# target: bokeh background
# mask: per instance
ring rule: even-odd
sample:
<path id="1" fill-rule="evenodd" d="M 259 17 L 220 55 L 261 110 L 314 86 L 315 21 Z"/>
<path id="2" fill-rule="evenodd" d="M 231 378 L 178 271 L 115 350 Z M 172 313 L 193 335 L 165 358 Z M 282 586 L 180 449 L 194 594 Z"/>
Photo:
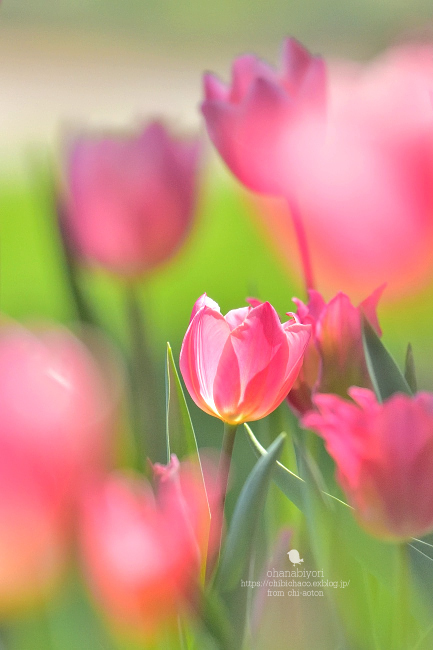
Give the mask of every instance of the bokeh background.
<path id="1" fill-rule="evenodd" d="M 232 59 L 243 51 L 253 51 L 271 61 L 277 61 L 282 38 L 293 34 L 312 50 L 328 56 L 366 60 L 391 44 L 407 40 L 431 40 L 433 25 L 431 0 L 267 0 L 195 0 L 187 2 L 172 0 L 4 0 L 0 10 L 0 211 L 1 217 L 0 308 L 3 314 L 23 322 L 46 320 L 72 325 L 76 319 L 57 228 L 52 186 L 62 175 L 62 141 L 69 130 L 78 128 L 129 129 L 150 118 L 163 117 L 179 131 L 205 131 L 199 112 L 202 71 L 211 68 L 227 80 Z M 207 143 L 196 222 L 189 240 L 175 258 L 142 283 L 141 294 L 160 388 L 163 395 L 165 346 L 170 340 L 176 360 L 194 301 L 205 291 L 218 302 L 224 312 L 244 304 L 245 296 L 253 295 L 270 301 L 281 314 L 292 309 L 291 296 L 302 295 L 302 286 L 295 269 L 290 274 L 268 244 L 254 217 L 251 198 L 227 172 Z M 48 612 L 28 615 L 7 630 L 5 647 L 25 649 L 32 648 L 72 649 L 112 647 L 99 618 L 95 616 L 78 579 L 71 578 Z M 412 342 L 422 387 L 433 389 L 433 288 L 413 289 L 413 294 L 398 302 L 384 304 L 379 311 L 385 342 L 401 364 L 408 341 Z M 83 271 L 79 281 L 101 324 L 118 348 L 127 347 L 123 287 L 104 273 Z M 220 444 L 220 424 L 191 406 L 199 442 L 206 447 Z M 255 459 L 246 442 L 239 436 L 235 458 L 234 496 Z"/>

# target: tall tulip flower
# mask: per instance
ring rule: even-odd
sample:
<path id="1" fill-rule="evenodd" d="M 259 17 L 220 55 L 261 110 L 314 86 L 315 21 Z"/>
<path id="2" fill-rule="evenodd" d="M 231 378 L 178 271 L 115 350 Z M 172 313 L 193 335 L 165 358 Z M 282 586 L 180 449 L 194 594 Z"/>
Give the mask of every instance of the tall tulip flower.
<path id="1" fill-rule="evenodd" d="M 312 335 L 305 354 L 303 366 L 293 387 L 288 396 L 289 405 L 299 414 L 304 414 L 313 407 L 312 399 L 315 393 L 334 393 L 346 398 L 348 389 L 353 385 L 371 388 L 371 383 L 365 359 L 362 339 L 361 318 L 363 313 L 380 336 L 381 332 L 376 313 L 377 305 L 384 288 L 380 287 L 357 307 L 352 304 L 348 296 L 340 292 L 327 304 L 320 293 L 314 290 L 309 290 L 309 300 L 307 304 L 296 298 L 294 300 L 298 307 L 297 316 L 300 322 L 310 324 L 312 328 Z"/>
<path id="2" fill-rule="evenodd" d="M 394 297 L 431 278 L 431 259 L 433 242 L 433 120 L 431 93 L 433 70 L 433 47 L 407 45 L 390 50 L 368 65 L 332 62 L 329 66 L 326 129 L 310 113 L 305 120 L 299 121 L 286 149 L 286 193 L 280 192 L 280 196 L 295 198 L 296 210 L 301 214 L 315 273 L 329 291 L 340 289 L 360 297 L 382 282 L 388 283 L 388 297 Z M 287 262 L 291 261 L 295 236 L 291 224 L 291 205 L 264 197 L 258 201 L 261 221 L 271 240 Z M 270 146 L 266 160 L 271 169 L 274 159 Z"/>
<path id="3" fill-rule="evenodd" d="M 255 192 L 283 197 L 288 199 L 301 255 L 307 289 L 314 286 L 313 271 L 302 219 L 297 207 L 296 195 L 290 180 L 292 169 L 298 162 L 291 156 L 293 138 L 297 139 L 297 131 L 306 120 L 321 132 L 325 118 L 326 98 L 326 72 L 323 60 L 319 57 L 313 56 L 294 38 L 284 40 L 281 70 L 277 71 L 254 56 L 246 55 L 236 59 L 233 65 L 231 86 L 227 87 L 211 74 L 204 76 L 204 99 L 202 110 L 210 137 L 226 164 L 242 183 Z"/>
<path id="4" fill-rule="evenodd" d="M 180 369 L 189 393 L 197 405 L 206 412 L 224 421 L 224 433 L 218 480 L 223 509 L 227 490 L 231 460 L 237 426 L 242 423 L 263 418 L 279 406 L 290 390 L 301 368 L 304 352 L 310 337 L 310 325 L 300 324 L 294 319 L 282 324 L 274 308 L 267 302 L 230 311 L 224 316 L 215 302 L 204 294 L 195 303 L 188 328 L 183 341 L 180 356 Z M 220 525 L 212 520 L 211 538 L 221 541 L 222 530 Z"/>
<path id="5" fill-rule="evenodd" d="M 190 228 L 195 205 L 199 144 L 197 139 L 182 140 L 172 137 L 162 124 L 155 121 L 135 135 L 113 136 L 81 136 L 74 141 L 70 149 L 67 170 L 67 184 L 68 196 L 61 210 L 62 224 L 69 245 L 87 262 L 128 278 L 134 278 L 146 273 L 169 258 L 178 249 Z"/>
<path id="6" fill-rule="evenodd" d="M 82 545 L 85 567 L 96 598 L 122 630 L 142 639 L 156 639 L 160 633 L 176 623 L 179 612 L 187 610 L 190 603 L 196 596 L 201 560 L 208 544 L 202 532 L 209 528 L 209 510 L 205 501 L 202 481 L 198 479 L 197 474 L 173 456 L 167 468 L 158 464 L 154 467 L 157 489 L 153 492 L 146 480 L 118 474 L 110 476 L 88 494 L 84 503 L 82 525 Z"/>
<path id="7" fill-rule="evenodd" d="M 401 394 L 395 394 L 382 404 L 378 403 L 372 391 L 353 387 L 349 392 L 355 403 L 350 403 L 334 395 L 319 395 L 314 398 L 318 413 L 311 412 L 304 418 L 303 425 L 313 429 L 323 437 L 329 452 L 336 462 L 338 472 L 337 477 L 351 504 L 361 525 L 371 534 L 389 541 L 401 542 L 411 537 L 419 537 L 433 530 L 433 494 L 431 488 L 431 478 L 433 471 L 433 393 L 420 392 L 413 397 Z"/>
<path id="8" fill-rule="evenodd" d="M 292 387 L 302 365 L 303 355 L 310 336 L 310 324 L 303 325 L 292 319 L 282 325 L 274 308 L 267 301 L 255 307 L 251 306 L 233 310 L 222 316 L 218 305 L 204 294 L 195 303 L 188 329 L 185 335 L 180 354 L 180 368 L 187 388 L 192 398 L 201 409 L 231 425 L 261 419 L 273 411 L 284 399 Z"/>
<path id="9" fill-rule="evenodd" d="M 67 552 L 71 516 L 83 489 L 102 470 L 108 455 L 111 414 L 109 395 L 96 363 L 85 347 L 65 329 L 53 328 L 35 333 L 16 325 L 4 325 L 0 331 L 0 614 L 40 601 L 49 592 L 61 574 Z"/>
<path id="10" fill-rule="evenodd" d="M 204 76 L 204 99 L 202 110 L 210 137 L 224 160 L 235 175 L 251 190 L 267 194 L 286 195 L 288 174 L 286 146 L 299 121 L 307 113 L 322 114 L 325 107 L 326 74 L 323 60 L 310 54 L 302 45 L 292 38 L 287 38 L 283 45 L 281 70 L 276 70 L 253 55 L 240 56 L 233 64 L 231 87 L 226 86 L 210 73 Z"/>

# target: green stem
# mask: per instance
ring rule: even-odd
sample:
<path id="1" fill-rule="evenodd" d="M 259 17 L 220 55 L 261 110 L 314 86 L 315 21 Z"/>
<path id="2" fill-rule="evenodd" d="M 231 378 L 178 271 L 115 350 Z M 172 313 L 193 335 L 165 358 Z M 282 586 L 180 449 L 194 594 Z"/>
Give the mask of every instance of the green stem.
<path id="1" fill-rule="evenodd" d="M 59 225 L 63 249 L 64 261 L 66 274 L 77 317 L 83 323 L 94 325 L 96 322 L 94 315 L 85 297 L 82 292 L 78 276 L 78 267 L 76 257 L 72 248 L 64 221 L 60 213 L 61 207 L 58 208 L 59 216 Z"/>
<path id="2" fill-rule="evenodd" d="M 396 586 L 395 593 L 396 602 L 395 611 L 395 617 L 394 638 L 393 647 L 399 650 L 406 650 L 409 646 L 409 619 L 410 597 L 409 555 L 407 543 L 402 543 L 397 547 L 396 560 L 395 585 Z"/>
<path id="3" fill-rule="evenodd" d="M 126 308 L 129 327 L 131 358 L 131 394 L 134 422 L 136 465 L 138 469 L 144 469 L 146 454 L 152 462 L 165 462 L 166 456 L 164 431 L 160 428 L 161 420 L 159 416 L 158 397 L 155 373 L 150 347 L 146 335 L 146 328 L 142 311 L 135 286 L 131 284 L 126 286 Z"/>
<path id="4" fill-rule="evenodd" d="M 220 504 L 221 512 L 224 513 L 225 504 L 229 479 L 231 463 L 236 433 L 238 425 L 234 425 L 224 422 L 224 426 L 223 441 L 218 469 L 217 486 L 220 491 Z M 211 517 L 210 534 L 210 539 L 216 540 L 217 546 L 217 552 L 213 563 L 208 556 L 206 575 L 207 582 L 213 573 L 215 564 L 219 559 L 222 543 L 223 517 Z"/>

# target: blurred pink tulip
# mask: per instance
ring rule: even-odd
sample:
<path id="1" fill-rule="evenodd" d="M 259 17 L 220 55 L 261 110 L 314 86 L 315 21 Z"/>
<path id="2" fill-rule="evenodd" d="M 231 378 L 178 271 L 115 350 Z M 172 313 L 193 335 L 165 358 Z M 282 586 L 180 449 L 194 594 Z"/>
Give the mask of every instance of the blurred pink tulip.
<path id="1" fill-rule="evenodd" d="M 29 462 L 20 462 L 7 455 L 0 454 L 0 617 L 6 617 L 39 605 L 52 594 L 64 572 L 68 550 L 66 526 L 57 506 L 45 491 Z"/>
<path id="2" fill-rule="evenodd" d="M 302 364 L 303 355 L 310 336 L 310 325 L 302 325 L 292 319 L 282 325 L 274 308 L 266 302 L 254 307 L 246 307 L 230 311 L 224 316 L 220 313 L 219 306 L 204 294 L 199 298 L 194 306 L 189 327 L 184 338 L 180 355 L 180 368 L 189 393 L 197 405 L 206 412 L 234 425 L 263 418 L 275 409 L 284 399 L 294 383 Z"/>
<path id="3" fill-rule="evenodd" d="M 36 333 L 17 326 L 3 328 L 0 334 L 0 455 L 6 455 L 18 464 L 26 460 L 52 497 L 59 502 L 75 500 L 82 485 L 98 467 L 101 472 L 107 460 L 112 411 L 107 386 L 94 359 L 83 344 L 66 330 L 59 328 L 46 329 Z"/>
<path id="4" fill-rule="evenodd" d="M 354 385 L 371 388 L 371 383 L 366 364 L 363 347 L 361 325 L 361 314 L 365 314 L 380 336 L 381 332 L 376 313 L 377 305 L 384 288 L 380 287 L 357 307 L 353 306 L 348 296 L 340 292 L 328 304 L 316 290 L 309 290 L 309 301 L 306 306 L 299 298 L 294 300 L 298 307 L 297 316 L 300 322 L 312 325 L 312 335 L 305 354 L 302 368 L 288 397 L 289 404 L 299 414 L 303 414 L 313 408 L 312 398 L 315 393 L 334 393 L 346 398 L 348 389 Z"/>
<path id="5" fill-rule="evenodd" d="M 157 485 L 156 495 L 144 479 L 115 475 L 110 477 L 98 488 L 90 492 L 84 504 L 82 528 L 83 554 L 86 568 L 95 596 L 123 632 L 135 637 L 156 638 L 160 632 L 175 624 L 179 612 L 186 611 L 196 596 L 202 559 L 207 549 L 207 541 L 202 536 L 203 530 L 208 530 L 210 517 L 202 480 L 189 466 L 180 464 L 174 456 L 167 467 L 156 465 L 154 469 Z"/>
<path id="6" fill-rule="evenodd" d="M 287 38 L 283 45 L 281 72 L 276 70 L 252 55 L 245 55 L 236 59 L 233 65 L 231 86 L 227 87 L 212 74 L 206 74 L 204 78 L 205 99 L 202 105 L 202 110 L 210 137 L 226 163 L 239 180 L 254 191 L 287 196 L 287 178 L 291 171 L 287 164 L 286 147 L 299 120 L 304 118 L 305 113 L 323 116 L 325 105 L 326 71 L 322 59 L 311 55 L 302 45 L 292 38 Z"/>
<path id="7" fill-rule="evenodd" d="M 116 274 L 131 278 L 144 274 L 173 255 L 185 238 L 190 228 L 195 206 L 199 144 L 197 138 L 187 141 L 173 138 L 159 122 L 153 122 L 136 135 L 99 137 L 85 136 L 77 138 L 71 147 L 67 171 L 68 195 L 66 205 L 62 207 L 64 231 L 69 243 L 87 263 L 105 268 Z"/>
<path id="8" fill-rule="evenodd" d="M 405 46 L 391 50 L 367 66 L 343 64 L 330 64 L 326 129 L 311 113 L 297 123 L 296 130 L 286 144 L 286 191 L 279 194 L 295 200 L 296 210 L 301 213 L 315 274 L 329 291 L 341 289 L 359 297 L 384 281 L 388 284 L 388 299 L 399 295 L 432 278 L 433 222 L 433 114 L 430 97 L 433 74 L 433 47 Z M 295 237 L 291 224 L 290 207 L 282 201 L 264 199 L 259 201 L 262 222 L 274 244 L 287 263 L 292 260 Z M 267 155 L 267 163 L 271 169 L 274 161 L 271 145 Z"/>
<path id="9" fill-rule="evenodd" d="M 153 467 L 154 478 L 158 497 L 158 505 L 169 519 L 173 519 L 171 512 L 173 508 L 178 510 L 181 503 L 184 515 L 194 533 L 194 538 L 197 544 L 202 561 L 211 560 L 218 549 L 219 540 L 210 537 L 212 530 L 210 523 L 212 518 L 215 528 L 220 529 L 223 524 L 223 513 L 221 507 L 221 487 L 218 483 L 216 460 L 209 457 L 201 450 L 200 457 L 201 467 L 195 462 L 188 460 L 184 460 L 180 463 L 175 455 L 172 455 L 170 463 L 166 466 L 156 463 Z"/>
<path id="10" fill-rule="evenodd" d="M 433 494 L 431 488 L 431 479 L 433 471 L 433 394 L 421 392 L 413 397 L 397 393 L 382 404 L 378 403 L 372 391 L 353 387 L 349 392 L 355 403 L 351 403 L 333 395 L 319 395 L 314 399 L 319 413 L 312 412 L 304 418 L 303 425 L 313 429 L 324 438 L 327 448 L 337 465 L 337 477 L 355 511 L 359 523 L 371 534 L 389 541 L 403 541 L 413 537 L 419 537 L 433 530 Z"/>
<path id="11" fill-rule="evenodd" d="M 59 575 L 66 552 L 66 543 L 70 534 L 71 515 L 83 488 L 106 464 L 108 451 L 111 413 L 107 388 L 92 357 L 84 346 L 68 332 L 59 328 L 41 331 L 37 334 L 15 325 L 4 325 L 0 333 L 0 612 L 26 604 L 43 596 Z"/>

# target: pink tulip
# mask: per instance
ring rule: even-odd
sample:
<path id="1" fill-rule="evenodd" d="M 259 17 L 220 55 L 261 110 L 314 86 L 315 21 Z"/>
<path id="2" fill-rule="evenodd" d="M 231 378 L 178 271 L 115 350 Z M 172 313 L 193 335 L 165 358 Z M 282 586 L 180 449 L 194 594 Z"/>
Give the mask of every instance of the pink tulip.
<path id="1" fill-rule="evenodd" d="M 183 141 L 172 137 L 160 123 L 154 122 L 135 135 L 95 137 L 83 136 L 75 140 L 70 151 L 67 174 L 69 196 L 64 210 L 64 229 L 70 245 L 90 264 L 105 268 L 116 274 L 132 278 L 146 273 L 172 256 L 186 237 L 190 227 L 195 205 L 199 144 L 197 140 Z"/>
<path id="2" fill-rule="evenodd" d="M 107 388 L 93 359 L 84 346 L 68 332 L 59 328 L 33 333 L 16 325 L 4 325 L 0 331 L 0 613 L 25 606 L 43 597 L 55 583 L 62 571 L 66 554 L 72 513 L 82 490 L 104 468 L 108 451 L 111 411 Z"/>
<path id="3" fill-rule="evenodd" d="M 0 455 L 6 455 L 16 463 L 28 462 L 33 472 L 45 486 L 47 492 L 60 503 L 75 501 L 81 487 L 99 466 L 101 472 L 107 458 L 112 414 L 107 385 L 101 376 L 100 370 L 85 346 L 66 330 L 55 328 L 32 332 L 18 326 L 5 326 L 0 332 Z"/>
<path id="4" fill-rule="evenodd" d="M 46 492 L 42 483 L 29 462 L 19 460 L 2 453 L 0 457 L 0 615 L 4 617 L 13 616 L 24 610 L 38 606 L 51 596 L 64 574 L 69 546 L 64 518 L 53 499 Z"/>
<path id="5" fill-rule="evenodd" d="M 372 391 L 353 387 L 349 392 L 355 403 L 347 402 L 334 395 L 318 395 L 314 400 L 319 412 L 307 414 L 303 422 L 304 426 L 314 429 L 324 438 L 327 448 L 337 465 L 337 478 L 355 511 L 359 523 L 372 535 L 391 541 L 402 541 L 412 537 L 420 537 L 433 529 L 433 493 L 431 489 L 431 478 L 433 474 L 433 394 L 421 392 L 413 397 L 397 393 L 382 404 L 378 403 Z"/>
<path id="6" fill-rule="evenodd" d="M 179 612 L 187 610 L 191 601 L 196 598 L 201 562 L 208 543 L 202 537 L 203 528 L 209 529 L 209 512 L 201 479 L 188 465 L 180 464 L 173 456 L 171 462 L 166 468 L 156 464 L 154 469 L 157 483 L 156 495 L 144 479 L 115 475 L 107 478 L 101 486 L 89 493 L 84 505 L 82 530 L 83 554 L 86 570 L 95 595 L 99 602 L 124 633 L 143 639 L 156 639 L 161 631 L 174 625 Z"/>
<path id="7" fill-rule="evenodd" d="M 340 292 L 327 304 L 321 294 L 313 290 L 309 290 L 309 301 L 306 306 L 299 298 L 294 300 L 298 307 L 297 316 L 300 322 L 312 325 L 312 334 L 304 358 L 304 363 L 297 379 L 288 397 L 289 403 L 298 414 L 303 414 L 313 408 L 312 398 L 315 393 L 334 393 L 345 397 L 349 388 L 354 385 L 370 388 L 371 384 L 364 355 L 361 326 L 361 314 L 365 314 L 379 335 L 381 334 L 376 312 L 377 305 L 384 287 L 380 287 L 357 307 L 353 306 L 348 296 Z"/>
<path id="8" fill-rule="evenodd" d="M 433 47 L 406 46 L 391 50 L 367 66 L 330 65 L 326 130 L 310 115 L 299 123 L 287 146 L 285 168 L 288 182 L 284 196 L 293 198 L 302 217 L 315 274 L 330 291 L 341 289 L 360 296 L 378 284 L 388 282 L 388 297 L 395 297 L 432 277 L 431 264 L 433 240 L 433 114 L 430 97 L 433 74 Z M 263 225 L 286 261 L 290 261 L 295 240 L 291 225 L 291 213 L 287 204 L 265 200 L 261 214 Z M 271 170 L 275 162 L 270 145 L 266 159 Z"/>
<path id="9" fill-rule="evenodd" d="M 202 110 L 210 137 L 226 163 L 239 180 L 254 191 L 286 196 L 287 178 L 291 171 L 287 164 L 287 147 L 300 119 L 304 119 L 305 113 L 323 116 L 325 101 L 326 72 L 322 58 L 311 56 L 307 50 L 292 37 L 283 43 L 282 64 L 280 72 L 251 55 L 240 56 L 233 64 L 231 87 L 228 87 L 211 74 L 204 75 L 204 99 Z"/>
<path id="10" fill-rule="evenodd" d="M 206 412 L 234 425 L 263 418 L 275 409 L 287 396 L 299 372 L 310 335 L 310 325 L 301 325 L 293 319 L 281 324 L 277 313 L 269 303 L 232 310 L 224 316 L 220 313 L 218 305 L 204 294 L 197 301 L 194 306 L 189 327 L 184 338 L 180 355 L 180 368 L 189 393 L 197 405 Z"/>

